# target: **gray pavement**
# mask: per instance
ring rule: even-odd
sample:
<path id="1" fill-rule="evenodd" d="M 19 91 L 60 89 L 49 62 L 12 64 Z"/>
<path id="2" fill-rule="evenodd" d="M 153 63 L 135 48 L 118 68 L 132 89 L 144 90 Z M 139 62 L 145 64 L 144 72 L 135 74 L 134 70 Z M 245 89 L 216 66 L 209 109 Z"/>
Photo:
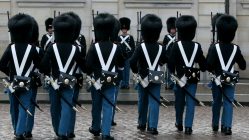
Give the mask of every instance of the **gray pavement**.
<path id="1" fill-rule="evenodd" d="M 116 113 L 116 118 L 117 126 L 113 127 L 111 134 L 118 140 L 179 140 L 183 139 L 192 140 L 249 140 L 249 107 L 241 108 L 234 109 L 233 135 L 231 136 L 225 136 L 219 132 L 215 134 L 212 132 L 211 125 L 211 106 L 203 107 L 197 106 L 196 111 L 193 129 L 193 134 L 190 136 L 177 132 L 174 126 L 175 119 L 174 118 L 174 106 L 168 106 L 168 108 L 160 107 L 160 117 L 158 129 L 160 135 L 153 136 L 145 132 L 141 132 L 136 129 L 137 123 L 137 105 L 118 105 L 124 111 Z M 46 111 L 43 113 L 38 110 L 35 116 L 35 124 L 33 132 L 33 140 L 55 140 L 56 138 L 51 126 L 51 120 L 49 110 L 49 104 L 41 104 L 40 106 Z M 91 104 L 83 104 L 88 110 L 86 111 L 80 110 L 81 112 L 77 114 L 76 132 L 76 136 L 75 140 L 100 140 L 100 137 L 94 137 L 87 131 L 91 123 Z M 9 140 L 14 139 L 11 123 L 9 111 L 9 104 L 0 104 L 0 140 Z"/>

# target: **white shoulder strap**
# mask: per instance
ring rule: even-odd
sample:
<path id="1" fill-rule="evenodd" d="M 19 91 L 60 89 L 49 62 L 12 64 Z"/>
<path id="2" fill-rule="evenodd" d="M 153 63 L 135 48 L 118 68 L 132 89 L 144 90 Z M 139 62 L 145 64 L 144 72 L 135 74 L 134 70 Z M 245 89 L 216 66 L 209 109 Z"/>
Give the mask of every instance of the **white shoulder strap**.
<path id="1" fill-rule="evenodd" d="M 99 44 L 100 43 L 96 43 L 95 46 L 99 60 L 103 70 L 108 71 L 108 70 L 113 59 L 114 55 L 116 51 L 117 45 L 115 44 L 114 43 L 110 54 L 106 64 L 105 63 L 100 49 Z M 113 72 L 113 69 L 112 70 Z"/>
<path id="2" fill-rule="evenodd" d="M 51 35 L 50 37 L 47 33 L 46 36 L 48 39 L 45 44 L 44 48 L 45 50 L 47 46 L 51 41 L 52 43 L 53 36 Z"/>
<path id="3" fill-rule="evenodd" d="M 237 47 L 238 46 L 234 45 L 233 51 L 227 63 L 227 65 L 225 65 L 224 59 L 223 59 L 219 44 L 218 43 L 214 46 L 216 46 L 216 48 L 219 59 L 222 69 L 222 70 L 227 71 L 228 71 L 234 58 L 237 51 Z M 232 71 L 233 73 L 234 69 L 232 66 L 231 73 Z"/>
<path id="4" fill-rule="evenodd" d="M 148 52 L 146 48 L 145 43 L 142 43 L 141 46 L 145 56 L 147 63 L 149 67 L 149 70 L 153 70 L 154 71 L 158 62 L 161 55 L 162 50 L 162 46 L 160 45 L 159 44 L 159 49 L 156 57 L 153 63 L 153 66 L 151 63 Z"/>
<path id="5" fill-rule="evenodd" d="M 18 63 L 16 51 L 15 46 L 15 44 L 12 44 L 11 47 L 12 55 L 16 71 L 16 74 L 19 76 L 21 76 L 25 65 L 31 49 L 31 45 L 28 45 L 23 58 L 21 62 L 21 64 L 19 68 L 19 63 Z"/>
<path id="6" fill-rule="evenodd" d="M 55 55 L 58 65 L 60 71 L 66 73 L 67 69 L 68 69 L 69 65 L 71 62 L 75 53 L 76 49 L 77 48 L 73 45 L 72 44 L 72 49 L 68 59 L 67 60 L 67 61 L 64 67 L 63 67 L 61 59 L 58 51 L 57 46 L 56 44 L 53 44 L 53 48 Z"/>
<path id="7" fill-rule="evenodd" d="M 166 47 L 166 51 L 167 50 L 170 44 L 174 42 L 176 37 L 174 35 L 173 39 L 168 33 L 167 37 L 171 40 L 167 43 Z"/>
<path id="8" fill-rule="evenodd" d="M 184 62 L 187 67 L 192 67 L 194 60 L 195 57 L 198 49 L 198 45 L 196 42 L 195 45 L 192 55 L 190 59 L 190 61 L 188 61 L 186 54 L 183 48 L 183 46 L 180 40 L 178 43 L 178 44 L 181 54 L 183 58 Z"/>
<path id="9" fill-rule="evenodd" d="M 130 45 L 126 42 L 126 39 L 130 37 L 129 35 L 128 35 L 124 37 L 122 35 L 120 36 L 121 42 L 119 43 L 123 44 L 121 43 L 125 43 L 125 44 L 130 51 L 131 49 Z"/>

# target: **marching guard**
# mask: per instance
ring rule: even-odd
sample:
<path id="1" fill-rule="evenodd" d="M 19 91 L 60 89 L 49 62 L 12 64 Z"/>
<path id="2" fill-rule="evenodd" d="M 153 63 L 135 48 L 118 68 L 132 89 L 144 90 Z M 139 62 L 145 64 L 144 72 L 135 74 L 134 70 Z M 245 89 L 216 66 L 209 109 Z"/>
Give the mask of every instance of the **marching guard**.
<path id="1" fill-rule="evenodd" d="M 50 46 L 54 41 L 53 30 L 52 28 L 53 18 L 47 18 L 45 21 L 46 31 L 47 33 L 42 36 L 41 43 L 40 42 L 41 48 L 42 48 L 46 51 L 49 45 Z"/>
<path id="2" fill-rule="evenodd" d="M 118 77 L 117 70 L 123 68 L 124 62 L 121 51 L 120 47 L 113 43 L 110 39 L 112 36 L 115 24 L 115 17 L 107 13 L 99 13 L 94 19 L 94 26 L 95 42 L 89 49 L 86 58 L 86 63 L 87 69 L 88 79 L 92 84 L 91 88 L 92 104 L 92 123 L 90 129 L 89 127 L 89 132 L 95 136 L 99 136 L 102 132 L 102 140 L 112 140 L 114 139 L 110 134 L 111 125 L 112 121 L 112 115 L 115 110 L 115 99 L 116 85 L 116 81 Z"/>
<path id="3" fill-rule="evenodd" d="M 164 72 L 160 70 L 160 66 L 162 66 L 167 61 L 165 48 L 158 44 L 157 42 L 159 38 L 162 28 L 162 23 L 161 19 L 157 16 L 153 14 L 147 14 L 142 18 L 141 25 L 141 34 L 144 42 L 137 46 L 130 60 L 130 65 L 133 73 L 138 80 L 138 124 L 137 128 L 143 132 L 146 128 L 147 124 L 147 131 L 154 135 L 158 135 L 158 130 L 157 130 L 159 114 L 160 96 L 161 83 L 163 83 L 164 79 Z M 148 115 L 148 121 L 146 120 Z"/>
<path id="4" fill-rule="evenodd" d="M 125 64 L 123 72 L 123 76 L 121 82 L 120 88 L 123 89 L 129 89 L 130 71 L 130 65 L 129 60 L 130 62 L 130 57 L 131 57 L 135 49 L 135 44 L 134 39 L 132 35 L 128 34 L 128 32 L 130 28 L 130 24 L 131 20 L 130 19 L 126 17 L 123 17 L 119 19 L 120 24 L 121 28 L 120 28 L 122 33 L 121 34 L 118 39 L 118 42 L 120 42 L 122 49 L 123 47 L 125 59 Z"/>
<path id="5" fill-rule="evenodd" d="M 53 108 L 57 112 L 51 112 L 54 117 L 58 116 L 56 119 L 57 124 L 53 125 L 55 133 L 58 135 L 59 139 L 66 140 L 69 138 L 69 132 L 71 123 L 72 111 L 79 111 L 73 106 L 73 101 L 74 87 L 76 83 L 75 72 L 75 66 L 78 65 L 84 72 L 85 68 L 85 62 L 84 58 L 80 54 L 79 48 L 73 45 L 76 26 L 76 22 L 73 17 L 66 14 L 63 14 L 55 18 L 53 22 L 53 26 L 55 38 L 56 42 L 49 47 L 47 49 L 41 63 L 40 69 L 50 83 L 52 88 L 50 88 L 50 94 L 55 94 L 49 96 L 54 96 L 56 104 L 58 108 Z"/>
<path id="6" fill-rule="evenodd" d="M 194 17 L 189 15 L 183 15 L 176 20 L 176 25 L 178 36 L 178 40 L 171 48 L 168 60 L 169 61 L 168 66 L 171 73 L 176 75 L 182 82 L 186 83 L 184 87 L 181 87 L 181 85 L 175 84 L 174 90 L 175 96 L 175 102 L 176 120 L 175 125 L 179 131 L 183 131 L 183 115 L 185 106 L 186 106 L 185 119 L 185 134 L 192 135 L 192 128 L 196 103 L 194 99 L 195 97 L 197 86 L 200 76 L 200 70 L 205 72 L 206 68 L 206 61 L 200 44 L 192 41 L 195 36 L 196 31 L 197 23 Z M 199 68 L 197 68 L 195 63 L 199 63 Z"/>
<path id="7" fill-rule="evenodd" d="M 163 43 L 163 45 L 166 49 L 166 53 L 169 54 L 170 50 L 170 49 L 173 45 L 176 40 L 176 26 L 175 28 L 176 17 L 169 17 L 166 22 L 167 26 L 167 28 L 168 34 L 164 36 Z M 165 85 L 166 83 L 165 89 L 173 89 L 174 85 L 174 84 L 170 77 L 171 72 L 169 72 L 169 70 L 167 66 L 166 65 L 165 76 Z"/>
<path id="8" fill-rule="evenodd" d="M 0 61 L 0 70 L 9 76 L 9 80 L 5 79 L 4 82 L 7 88 L 9 94 L 10 102 L 10 111 L 13 129 L 14 129 L 14 134 L 17 140 L 25 140 L 24 134 L 25 135 L 27 119 L 27 115 L 31 116 L 35 114 L 30 113 L 29 108 L 30 110 L 32 92 L 30 88 L 31 82 L 31 74 L 33 71 L 31 67 L 32 63 L 33 65 L 38 68 L 40 62 L 40 58 L 38 54 L 35 46 L 29 44 L 30 42 L 33 30 L 33 21 L 32 17 L 26 14 L 17 14 L 10 19 L 8 23 L 8 27 L 11 35 L 12 44 L 9 44 L 2 57 Z"/>
<path id="9" fill-rule="evenodd" d="M 207 57 L 207 67 L 208 71 L 212 73 L 213 77 L 212 86 L 212 93 L 213 97 L 212 110 L 212 123 L 213 131 L 217 132 L 219 128 L 220 112 L 222 104 L 223 99 L 223 110 L 221 120 L 221 132 L 227 135 L 231 135 L 232 133 L 233 106 L 235 89 L 235 85 L 238 80 L 238 71 L 235 71 L 234 66 L 236 62 L 241 70 L 246 70 L 246 62 L 244 58 L 238 45 L 232 43 L 238 26 L 237 20 L 233 16 L 227 15 L 221 15 L 215 23 L 217 31 L 218 42 L 211 45 L 208 52 Z"/>

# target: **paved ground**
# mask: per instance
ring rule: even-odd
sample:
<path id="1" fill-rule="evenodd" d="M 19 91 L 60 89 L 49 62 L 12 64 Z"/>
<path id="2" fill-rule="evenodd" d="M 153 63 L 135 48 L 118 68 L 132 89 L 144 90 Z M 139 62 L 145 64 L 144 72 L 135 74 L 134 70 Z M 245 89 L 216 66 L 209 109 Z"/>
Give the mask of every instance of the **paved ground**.
<path id="1" fill-rule="evenodd" d="M 136 129 L 137 121 L 137 105 L 119 105 L 123 112 L 116 113 L 116 118 L 117 126 L 113 127 L 112 131 L 112 135 L 118 140 L 181 140 L 179 139 L 195 140 L 248 140 L 249 134 L 249 107 L 234 109 L 233 136 L 225 136 L 220 133 L 214 134 L 211 129 L 211 110 L 210 106 L 206 107 L 197 107 L 196 112 L 193 129 L 193 134 L 190 136 L 185 135 L 182 133 L 177 132 L 174 126 L 174 107 L 170 106 L 166 108 L 161 107 L 160 112 L 160 117 L 158 131 L 159 129 L 159 136 L 154 136 L 150 135 L 145 132 L 141 132 Z M 41 104 L 40 106 L 46 111 L 44 113 L 37 111 L 35 123 L 35 127 L 33 131 L 33 140 L 52 140 L 57 139 L 52 131 L 49 109 L 49 104 Z M 88 127 L 90 126 L 91 118 L 90 109 L 91 111 L 91 104 L 85 104 L 88 111 L 81 110 L 81 112 L 77 114 L 76 132 L 76 136 L 75 140 L 100 140 L 100 137 L 93 137 L 88 131 Z M 9 104 L 0 104 L 0 140 L 6 140 L 13 139 L 13 135 L 10 118 L 9 111 Z"/>

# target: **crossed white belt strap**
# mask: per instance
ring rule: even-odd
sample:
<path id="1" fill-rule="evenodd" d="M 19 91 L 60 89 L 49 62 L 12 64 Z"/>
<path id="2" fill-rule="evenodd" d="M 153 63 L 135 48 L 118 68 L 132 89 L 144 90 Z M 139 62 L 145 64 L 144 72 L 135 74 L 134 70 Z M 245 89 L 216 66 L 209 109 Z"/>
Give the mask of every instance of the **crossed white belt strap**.
<path id="1" fill-rule="evenodd" d="M 130 51 L 131 49 L 130 45 L 125 41 L 131 36 L 128 35 L 124 37 L 122 36 L 120 36 L 121 41 L 121 45 L 123 42 Z"/>
<path id="2" fill-rule="evenodd" d="M 172 37 L 169 35 L 166 36 L 171 40 L 167 43 L 166 47 L 166 51 L 168 49 L 169 45 L 175 41 L 176 37 L 174 37 L 176 36 Z"/>
<path id="3" fill-rule="evenodd" d="M 196 42 L 195 45 L 192 55 L 190 59 L 190 61 L 188 61 L 186 54 L 183 48 L 183 46 L 180 40 L 178 43 L 178 44 L 181 54 L 183 58 L 184 62 L 187 67 L 192 67 L 194 60 L 195 57 L 198 49 L 198 45 Z"/>
<path id="4" fill-rule="evenodd" d="M 46 49 L 48 44 L 50 44 L 48 43 L 53 41 L 53 35 L 49 36 L 47 33 L 46 36 L 48 39 L 45 44 L 44 49 L 45 50 Z"/>
<path id="5" fill-rule="evenodd" d="M 58 66 L 60 71 L 66 73 L 67 69 L 68 69 L 69 65 L 71 62 L 75 53 L 76 49 L 77 48 L 73 45 L 72 44 L 72 49 L 68 59 L 67 60 L 67 61 L 64 67 L 63 67 L 62 63 L 61 58 L 59 55 L 58 48 L 57 50 L 57 45 L 55 44 L 53 44 L 53 48 L 57 62 Z M 75 66 L 73 66 L 69 73 L 71 76 L 75 68 Z"/>
<path id="6" fill-rule="evenodd" d="M 21 65 L 19 65 L 17 58 L 16 50 L 15 48 L 15 44 L 12 44 L 11 47 L 12 55 L 16 71 L 16 74 L 19 76 L 21 76 L 24 69 L 25 63 L 26 65 L 27 59 L 28 57 L 32 47 L 30 46 L 32 45 L 28 45 L 25 52 L 24 56 L 21 62 Z M 29 75 L 31 70 L 29 69 L 31 68 L 29 68 L 26 73 L 25 76 L 28 77 Z"/>
<path id="7" fill-rule="evenodd" d="M 237 50 L 237 46 L 235 44 L 232 52 L 232 53 L 226 65 L 225 64 L 224 59 L 223 59 L 219 44 L 218 43 L 215 45 L 219 59 L 222 69 L 222 70 L 227 71 L 228 71 L 235 56 Z M 234 72 L 234 68 L 233 65 L 230 71 L 230 72 Z"/>
<path id="8" fill-rule="evenodd" d="M 156 57 L 153 63 L 153 66 L 150 60 L 148 52 L 146 48 L 145 43 L 142 43 L 141 46 L 145 56 L 149 69 L 150 70 L 154 71 L 157 65 L 162 52 L 162 47 L 163 46 L 159 45 L 159 49 Z M 158 70 L 160 70 L 160 67 L 158 67 Z"/>

